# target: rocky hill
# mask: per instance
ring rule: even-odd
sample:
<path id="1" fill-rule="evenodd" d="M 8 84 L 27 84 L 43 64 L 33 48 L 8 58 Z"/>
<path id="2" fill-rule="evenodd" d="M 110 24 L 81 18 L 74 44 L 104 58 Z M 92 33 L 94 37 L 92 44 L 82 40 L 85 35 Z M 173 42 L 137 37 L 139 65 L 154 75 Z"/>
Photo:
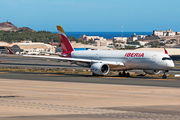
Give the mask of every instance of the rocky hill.
<path id="1" fill-rule="evenodd" d="M 0 23 L 0 30 L 7 31 L 17 31 L 23 29 L 29 30 L 33 32 L 37 32 L 36 31 L 31 29 L 28 27 L 18 27 L 14 25 L 10 22 L 7 21 L 7 22 Z"/>

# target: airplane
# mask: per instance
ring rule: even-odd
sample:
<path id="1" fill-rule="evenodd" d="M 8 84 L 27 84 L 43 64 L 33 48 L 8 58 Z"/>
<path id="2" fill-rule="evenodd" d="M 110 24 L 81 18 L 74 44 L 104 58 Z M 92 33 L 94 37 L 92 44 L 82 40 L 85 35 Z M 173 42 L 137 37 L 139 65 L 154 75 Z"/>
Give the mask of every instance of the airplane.
<path id="1" fill-rule="evenodd" d="M 82 67 L 86 67 L 90 68 L 91 71 L 93 76 L 102 76 L 106 75 L 111 71 L 119 71 L 119 76 L 124 76 L 128 77 L 130 76 L 129 72 L 125 71 L 132 70 L 142 70 L 147 74 L 156 75 L 160 73 L 161 71 L 164 73 L 162 77 L 163 79 L 167 79 L 166 72 L 167 72 L 175 66 L 173 61 L 167 53 L 167 51 L 165 51 L 166 53 L 151 51 L 144 51 L 124 50 L 109 51 L 99 50 L 92 50 L 78 51 L 74 51 L 74 50 L 64 31 L 62 27 L 58 25 L 57 28 L 61 44 L 62 50 L 63 51 L 60 55 L 56 57 L 52 56 L 27 55 L 23 55 L 23 56 L 30 57 L 35 57 L 53 59 L 62 60 L 66 60 L 71 62 L 71 64 L 75 64 L 80 66 Z"/>
<path id="2" fill-rule="evenodd" d="M 6 48 L 9 52 L 9 54 L 14 54 L 7 46 Z"/>

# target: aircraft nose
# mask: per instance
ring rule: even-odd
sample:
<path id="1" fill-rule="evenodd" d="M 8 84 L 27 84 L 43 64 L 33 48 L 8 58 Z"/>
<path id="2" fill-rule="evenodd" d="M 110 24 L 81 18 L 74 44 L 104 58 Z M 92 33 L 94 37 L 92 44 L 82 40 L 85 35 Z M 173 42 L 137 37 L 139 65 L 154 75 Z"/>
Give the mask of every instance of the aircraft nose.
<path id="1" fill-rule="evenodd" d="M 175 67 L 174 62 L 172 61 L 167 63 L 167 67 L 171 69 Z"/>

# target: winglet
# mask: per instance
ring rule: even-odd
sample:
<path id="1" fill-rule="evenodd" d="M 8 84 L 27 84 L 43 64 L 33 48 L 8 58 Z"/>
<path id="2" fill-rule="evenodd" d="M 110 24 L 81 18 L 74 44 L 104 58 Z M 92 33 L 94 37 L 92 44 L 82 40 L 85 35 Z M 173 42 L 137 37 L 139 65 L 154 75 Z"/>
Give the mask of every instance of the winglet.
<path id="1" fill-rule="evenodd" d="M 68 38 L 65 33 L 62 27 L 63 26 L 59 26 L 58 24 L 57 29 L 58 31 L 61 44 L 62 50 L 64 53 L 67 52 L 69 52 L 74 51 L 74 50 L 69 40 L 68 39 Z"/>
<path id="2" fill-rule="evenodd" d="M 166 50 L 164 46 L 165 55 L 166 54 L 168 54 L 167 50 Z"/>
<path id="3" fill-rule="evenodd" d="M 10 54 L 14 54 L 7 46 L 6 48 L 9 52 Z"/>

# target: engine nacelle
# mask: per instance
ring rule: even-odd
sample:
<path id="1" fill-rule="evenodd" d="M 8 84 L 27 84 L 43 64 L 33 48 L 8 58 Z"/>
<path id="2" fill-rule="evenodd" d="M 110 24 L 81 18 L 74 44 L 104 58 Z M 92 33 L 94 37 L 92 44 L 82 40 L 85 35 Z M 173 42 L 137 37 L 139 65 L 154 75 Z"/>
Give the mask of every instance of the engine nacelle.
<path id="1" fill-rule="evenodd" d="M 159 70 L 143 70 L 146 74 L 155 75 L 159 74 L 161 71 Z"/>
<path id="2" fill-rule="evenodd" d="M 108 65 L 103 63 L 96 63 L 92 64 L 90 68 L 92 70 L 90 71 L 97 75 L 104 75 L 108 74 L 110 69 Z"/>

